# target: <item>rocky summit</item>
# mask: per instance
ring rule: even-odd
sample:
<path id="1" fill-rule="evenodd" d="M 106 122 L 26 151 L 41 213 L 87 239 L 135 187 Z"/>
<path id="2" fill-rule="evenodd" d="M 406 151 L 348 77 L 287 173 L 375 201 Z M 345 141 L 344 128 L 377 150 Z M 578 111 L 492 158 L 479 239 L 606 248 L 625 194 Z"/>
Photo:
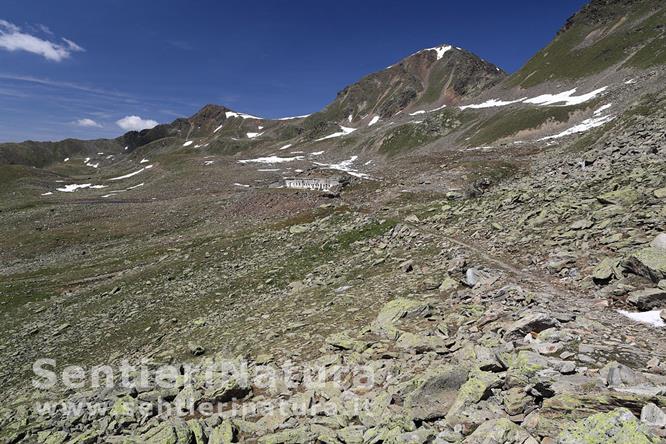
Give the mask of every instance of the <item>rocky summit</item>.
<path id="1" fill-rule="evenodd" d="M 108 140 L 0 144 L 0 394 L 0 441 L 8 443 L 292 443 L 637 444 L 666 442 L 666 5 L 658 0 L 593 0 L 565 23 L 553 41 L 513 75 L 449 43 L 422 50 L 342 90 L 326 108 L 309 116 L 270 120 L 211 104 L 187 118 Z"/>

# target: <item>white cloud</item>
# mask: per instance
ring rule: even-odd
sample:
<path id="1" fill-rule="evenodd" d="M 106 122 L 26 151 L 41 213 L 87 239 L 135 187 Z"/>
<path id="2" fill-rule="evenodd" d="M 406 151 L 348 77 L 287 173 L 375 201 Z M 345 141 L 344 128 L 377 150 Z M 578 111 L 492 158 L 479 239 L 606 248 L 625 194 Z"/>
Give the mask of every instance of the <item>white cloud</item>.
<path id="1" fill-rule="evenodd" d="M 116 122 L 119 127 L 127 131 L 140 131 L 144 129 L 149 129 L 154 127 L 158 125 L 158 122 L 150 119 L 144 119 L 138 116 L 133 115 L 131 116 L 127 116 L 121 119 Z"/>
<path id="2" fill-rule="evenodd" d="M 87 118 L 83 118 L 76 121 L 76 125 L 83 127 L 95 127 L 100 128 L 103 126 L 102 125 L 95 121 L 91 119 Z"/>
<path id="3" fill-rule="evenodd" d="M 17 51 L 24 51 L 40 55 L 49 60 L 58 62 L 70 57 L 71 53 L 84 51 L 84 49 L 73 41 L 63 38 L 61 42 L 49 41 L 22 31 L 21 28 L 7 21 L 0 19 L 0 49 L 4 49 L 12 52 Z"/>

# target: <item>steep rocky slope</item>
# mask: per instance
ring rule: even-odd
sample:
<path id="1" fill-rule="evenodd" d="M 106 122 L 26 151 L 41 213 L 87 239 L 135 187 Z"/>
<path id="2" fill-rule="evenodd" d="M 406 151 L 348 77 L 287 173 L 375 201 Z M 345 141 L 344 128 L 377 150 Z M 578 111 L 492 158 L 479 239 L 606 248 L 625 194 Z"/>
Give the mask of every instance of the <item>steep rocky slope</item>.
<path id="1" fill-rule="evenodd" d="M 413 109 L 417 106 L 434 108 L 458 103 L 462 99 L 473 95 L 500 82 L 506 75 L 502 70 L 470 53 L 450 45 L 436 47 L 422 50 L 379 72 L 370 75 L 339 92 L 335 100 L 322 111 L 307 118 L 304 124 L 308 126 L 315 126 L 333 122 L 348 125 L 361 121 L 369 122 L 373 119 L 384 119 L 392 117 L 403 111 Z"/>

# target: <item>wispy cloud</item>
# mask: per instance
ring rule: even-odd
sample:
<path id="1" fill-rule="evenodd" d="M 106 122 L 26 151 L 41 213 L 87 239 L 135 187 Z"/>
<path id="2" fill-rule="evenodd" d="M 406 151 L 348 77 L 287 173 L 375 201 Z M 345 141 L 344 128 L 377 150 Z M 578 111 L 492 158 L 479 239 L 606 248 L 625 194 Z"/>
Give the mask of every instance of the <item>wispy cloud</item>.
<path id="1" fill-rule="evenodd" d="M 137 101 L 131 95 L 120 92 L 95 87 L 79 83 L 55 80 L 47 78 L 36 77 L 27 75 L 20 75 L 0 73 L 0 79 L 16 82 L 29 83 L 45 86 L 64 89 L 69 89 L 102 96 L 124 99 L 131 103 L 135 103 Z"/>
<path id="2" fill-rule="evenodd" d="M 158 125 L 157 121 L 149 119 L 144 119 L 135 115 L 127 116 L 121 119 L 116 122 L 117 125 L 124 130 L 129 131 L 140 131 L 144 129 L 152 128 Z"/>
<path id="3" fill-rule="evenodd" d="M 14 24 L 4 20 L 0 19 L 0 49 L 4 49 L 11 52 L 20 51 L 24 51 L 39 55 L 48 60 L 59 62 L 70 57 L 73 52 L 80 52 L 85 50 L 81 46 L 70 40 L 64 38 L 59 41 L 52 41 L 24 32 L 21 28 Z"/>
<path id="4" fill-rule="evenodd" d="M 84 119 L 79 119 L 74 123 L 77 125 L 82 127 L 93 128 L 100 128 L 103 126 L 97 122 L 96 121 L 89 118 L 82 118 Z"/>

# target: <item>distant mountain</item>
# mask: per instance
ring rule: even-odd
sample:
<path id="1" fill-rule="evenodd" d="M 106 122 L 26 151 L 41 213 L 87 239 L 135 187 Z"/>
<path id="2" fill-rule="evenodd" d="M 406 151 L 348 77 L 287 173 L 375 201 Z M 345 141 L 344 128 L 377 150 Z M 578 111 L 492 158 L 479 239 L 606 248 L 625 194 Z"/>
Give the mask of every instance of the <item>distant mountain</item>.
<path id="1" fill-rule="evenodd" d="M 333 101 L 322 110 L 311 115 L 287 119 L 272 120 L 246 114 L 218 105 L 207 105 L 194 115 L 138 132 L 133 131 L 111 140 L 82 141 L 71 139 L 58 142 L 32 142 L 0 144 L 0 164 L 14 164 L 43 167 L 73 155 L 86 156 L 99 152 L 130 153 L 139 148 L 171 150 L 192 145 L 211 149 L 217 154 L 233 154 L 258 146 L 275 150 L 289 144 L 316 142 L 340 135 L 345 136 L 358 129 L 367 129 L 353 135 L 357 142 L 345 145 L 351 149 L 382 146 L 381 153 L 410 151 L 450 135 L 450 142 L 464 145 L 486 144 L 519 134 L 544 135 L 552 128 L 563 128 L 573 123 L 570 118 L 589 117 L 598 101 L 583 101 L 573 108 L 543 107 L 536 113 L 524 99 L 545 93 L 557 94 L 576 87 L 574 95 L 593 91 L 613 83 L 620 85 L 625 77 L 646 73 L 655 67 L 666 64 L 666 3 L 658 0 L 593 0 L 568 20 L 549 45 L 540 51 L 519 71 L 510 76 L 498 67 L 465 50 L 449 45 L 423 49 L 378 72 L 370 74 L 339 92 Z M 502 106 L 515 103 L 522 109 L 505 112 Z M 630 97 L 623 96 L 616 99 L 617 108 Z M 423 125 L 413 126 L 422 118 L 428 117 Z M 393 128 L 381 128 L 389 122 Z"/>
<path id="2" fill-rule="evenodd" d="M 131 131 L 116 139 L 93 141 L 83 141 L 72 139 L 56 142 L 32 142 L 0 144 L 0 164 L 18 164 L 42 167 L 72 155 L 95 154 L 101 145 L 110 146 L 102 151 L 113 152 L 132 151 L 137 148 L 159 141 L 167 142 L 170 138 L 190 138 L 215 136 L 215 140 L 235 140 L 252 135 L 271 133 L 278 139 L 288 138 L 305 132 L 313 137 L 340 124 L 350 124 L 375 117 L 384 118 L 393 116 L 416 105 L 435 106 L 452 104 L 495 85 L 508 75 L 501 69 L 460 48 L 446 45 L 422 50 L 379 72 L 371 74 L 340 92 L 334 101 L 323 110 L 305 118 L 270 120 L 234 111 L 224 106 L 208 104 L 190 118 L 179 118 L 170 123 L 139 131 Z"/>
<path id="3" fill-rule="evenodd" d="M 349 124 L 362 120 L 369 120 L 376 116 L 380 118 L 389 118 L 415 105 L 434 106 L 455 104 L 465 97 L 473 95 L 498 83 L 508 75 L 503 70 L 467 51 L 448 45 L 436 47 L 422 50 L 381 71 L 369 75 L 339 92 L 335 100 L 320 112 L 314 114 L 306 119 L 305 125 L 310 127 L 324 125 L 328 122 L 345 123 Z"/>

